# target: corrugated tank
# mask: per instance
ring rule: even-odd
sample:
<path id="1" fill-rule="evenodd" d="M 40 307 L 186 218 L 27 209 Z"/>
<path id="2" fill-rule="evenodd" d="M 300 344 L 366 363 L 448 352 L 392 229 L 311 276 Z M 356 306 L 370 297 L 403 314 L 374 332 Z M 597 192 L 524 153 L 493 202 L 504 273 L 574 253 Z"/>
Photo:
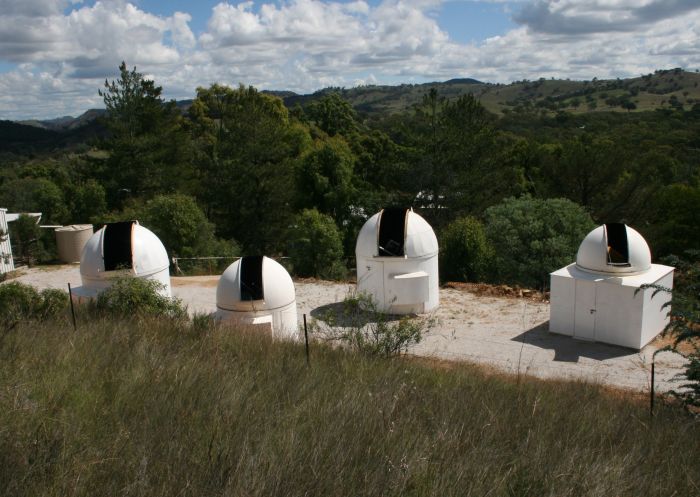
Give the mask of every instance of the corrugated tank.
<path id="1" fill-rule="evenodd" d="M 84 247 L 93 234 L 93 224 L 78 224 L 60 227 L 55 229 L 57 248 L 59 260 L 66 263 L 75 263 L 80 262 L 82 251 Z"/>

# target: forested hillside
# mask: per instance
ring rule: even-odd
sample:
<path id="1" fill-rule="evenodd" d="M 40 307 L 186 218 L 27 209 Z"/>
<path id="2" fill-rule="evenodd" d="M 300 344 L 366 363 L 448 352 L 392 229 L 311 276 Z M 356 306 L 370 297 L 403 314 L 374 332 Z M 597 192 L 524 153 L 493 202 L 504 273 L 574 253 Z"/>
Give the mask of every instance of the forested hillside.
<path id="1" fill-rule="evenodd" d="M 198 89 L 195 100 L 181 104 L 165 102 L 158 84 L 122 65 L 120 78 L 101 89 L 107 111 L 103 116 L 63 133 L 3 122 L 0 162 L 0 206 L 16 211 L 42 211 L 46 223 L 75 223 L 137 218 L 171 241 L 167 249 L 179 256 L 223 255 L 236 253 L 317 254 L 312 264 L 296 264 L 297 274 L 342 277 L 354 253 L 355 237 L 365 218 L 387 205 L 412 206 L 432 223 L 441 239 L 449 234 L 468 247 L 465 264 L 451 275 L 456 278 L 540 284 L 547 268 L 571 257 L 583 232 L 595 223 L 625 221 L 643 233 L 652 247 L 655 258 L 696 248 L 700 239 L 698 167 L 700 163 L 700 75 L 672 69 L 630 80 L 578 82 L 540 80 L 504 86 L 462 79 L 439 84 L 326 90 L 312 96 L 275 95 L 244 86 L 233 88 L 217 84 Z M 536 274 L 498 264 L 505 250 L 511 258 L 539 260 Z"/>

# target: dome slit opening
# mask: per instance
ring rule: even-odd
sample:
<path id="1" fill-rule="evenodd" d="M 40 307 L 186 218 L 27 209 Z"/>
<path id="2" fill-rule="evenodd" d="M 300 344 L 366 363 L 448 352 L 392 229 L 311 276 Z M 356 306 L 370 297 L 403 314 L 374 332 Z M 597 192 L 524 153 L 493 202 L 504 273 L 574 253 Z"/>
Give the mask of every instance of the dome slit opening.
<path id="1" fill-rule="evenodd" d="M 263 256 L 246 256 L 241 259 L 240 293 L 242 301 L 255 301 L 264 299 L 263 270 Z"/>
<path id="2" fill-rule="evenodd" d="M 607 264 L 613 266 L 630 267 L 629 254 L 629 246 L 627 236 L 627 229 L 625 223 L 605 223 L 605 229 L 607 244 Z"/>
<path id="3" fill-rule="evenodd" d="M 379 223 L 378 252 L 379 256 L 399 257 L 403 257 L 405 254 L 404 250 L 406 231 L 407 214 L 408 208 L 384 208 L 381 214 Z"/>
<path id="4" fill-rule="evenodd" d="M 106 223 L 103 238 L 103 254 L 105 271 L 111 271 L 119 269 L 133 269 L 132 236 L 133 221 Z"/>

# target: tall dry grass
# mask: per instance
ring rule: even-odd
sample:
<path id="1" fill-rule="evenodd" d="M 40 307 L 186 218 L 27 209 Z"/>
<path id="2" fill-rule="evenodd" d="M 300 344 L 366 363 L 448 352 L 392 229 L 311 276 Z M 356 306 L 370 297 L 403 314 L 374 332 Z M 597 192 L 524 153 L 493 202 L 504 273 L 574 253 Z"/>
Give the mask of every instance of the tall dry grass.
<path id="1" fill-rule="evenodd" d="M 644 405 L 582 383 L 511 380 L 488 375 L 473 367 L 436 368 L 406 360 L 373 360 L 318 345 L 312 348 L 312 368 L 306 368 L 303 347 L 222 329 L 170 322 L 97 320 L 75 332 L 65 323 L 21 324 L 5 336 L 0 345 L 0 495 L 13 496 L 288 496 L 452 495 L 497 496 L 687 496 L 700 494 L 700 426 L 678 409 L 662 405 L 652 422 Z"/>

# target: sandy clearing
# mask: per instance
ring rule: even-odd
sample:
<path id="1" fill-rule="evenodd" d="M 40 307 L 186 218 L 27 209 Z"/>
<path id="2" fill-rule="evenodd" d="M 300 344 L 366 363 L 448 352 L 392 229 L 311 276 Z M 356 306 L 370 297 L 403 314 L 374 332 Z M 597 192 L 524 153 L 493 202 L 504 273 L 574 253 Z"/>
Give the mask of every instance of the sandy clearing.
<path id="1" fill-rule="evenodd" d="M 465 361 L 486 365 L 511 374 L 526 374 L 544 378 L 578 379 L 638 391 L 648 391 L 650 382 L 650 366 L 653 353 L 665 343 L 661 338 L 639 351 L 604 344 L 584 342 L 548 333 L 549 304 L 528 298 L 485 296 L 472 293 L 466 288 L 441 288 L 440 293 L 441 305 L 433 315 L 435 325 L 420 343 L 409 351 L 415 355 L 454 361 Z M 355 287 L 354 283 L 342 283 L 305 279 L 295 281 L 299 321 L 305 313 L 312 319 L 317 318 L 343 300 Z M 173 294 L 187 304 L 190 312 L 209 313 L 215 310 L 216 285 L 219 276 L 171 277 Z M 76 287 L 81 284 L 78 264 L 58 267 L 24 269 L 16 280 L 41 288 L 54 288 L 67 289 L 67 282 Z M 671 379 L 682 370 L 683 359 L 675 354 L 664 352 L 656 357 L 656 387 L 658 391 L 667 391 L 679 385 Z"/>

